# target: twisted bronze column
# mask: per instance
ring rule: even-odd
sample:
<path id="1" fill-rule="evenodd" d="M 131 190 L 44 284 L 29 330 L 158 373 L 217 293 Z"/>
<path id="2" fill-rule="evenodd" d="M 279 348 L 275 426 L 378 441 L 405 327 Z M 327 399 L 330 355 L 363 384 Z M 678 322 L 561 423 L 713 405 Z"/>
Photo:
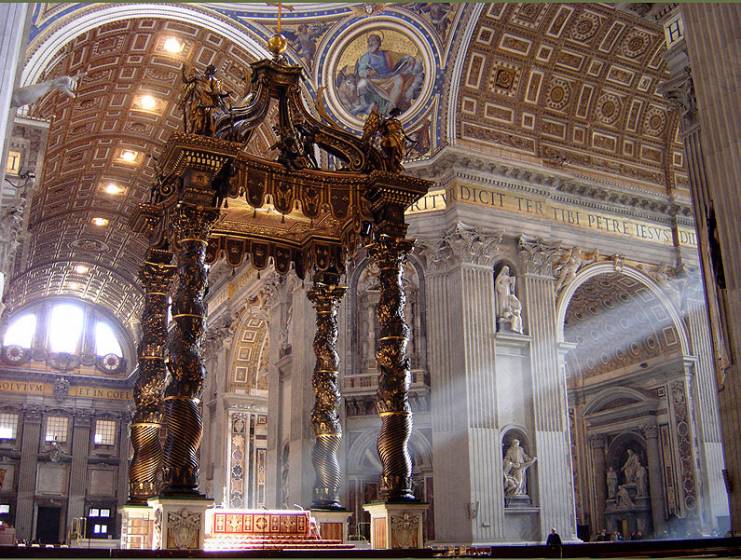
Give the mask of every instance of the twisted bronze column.
<path id="1" fill-rule="evenodd" d="M 137 349 L 138 361 L 138 375 L 134 390 L 135 412 L 131 426 L 131 437 L 133 455 L 129 468 L 129 502 L 133 504 L 146 504 L 148 499 L 157 493 L 157 478 L 162 462 L 162 448 L 160 442 L 160 427 L 162 419 L 162 399 L 166 373 L 165 366 L 165 349 L 167 341 L 167 301 L 169 284 L 176 268 L 170 264 L 173 255 L 169 252 L 152 248 L 148 251 L 146 259 L 139 272 L 139 279 L 145 293 L 141 322 L 142 336 Z"/>
<path id="2" fill-rule="evenodd" d="M 340 393 L 338 387 L 338 375 L 339 359 L 336 347 L 338 333 L 337 318 L 337 308 L 347 288 L 333 284 L 326 284 L 315 280 L 314 284 L 308 295 L 316 310 L 316 332 L 313 343 L 316 360 L 312 381 L 315 397 L 315 404 L 311 415 L 315 436 L 315 442 L 312 455 L 312 460 L 316 475 L 313 493 L 312 509 L 327 509 L 338 510 L 343 508 L 339 502 L 339 493 L 342 477 L 337 455 L 342 439 L 342 431 L 337 410 L 340 399 Z"/>
<path id="3" fill-rule="evenodd" d="M 381 235 L 369 248 L 369 254 L 379 270 L 380 295 L 377 313 L 380 328 L 376 355 L 379 371 L 377 399 L 377 408 L 382 424 L 377 443 L 383 469 L 381 485 L 381 495 L 387 501 L 415 501 L 412 489 L 412 468 L 408 445 L 412 427 L 412 414 L 408 399 L 408 392 L 410 384 L 410 366 L 406 351 L 409 335 L 409 329 L 404 318 L 405 295 L 402 283 L 403 266 L 413 245 L 413 241 Z"/>
<path id="4" fill-rule="evenodd" d="M 205 316 L 206 306 L 203 300 L 207 284 L 207 274 L 205 259 L 208 237 L 212 224 L 218 216 L 218 211 L 181 203 L 172 211 L 171 222 L 173 229 L 173 245 L 177 261 L 178 283 L 172 306 L 172 318 L 174 322 L 168 339 L 170 381 L 165 391 L 164 409 L 167 432 L 164 451 L 163 470 L 164 485 L 162 494 L 197 494 L 199 468 L 197 455 L 202 438 L 202 417 L 200 401 L 205 373 L 204 363 L 200 353 L 200 346 L 205 330 Z"/>

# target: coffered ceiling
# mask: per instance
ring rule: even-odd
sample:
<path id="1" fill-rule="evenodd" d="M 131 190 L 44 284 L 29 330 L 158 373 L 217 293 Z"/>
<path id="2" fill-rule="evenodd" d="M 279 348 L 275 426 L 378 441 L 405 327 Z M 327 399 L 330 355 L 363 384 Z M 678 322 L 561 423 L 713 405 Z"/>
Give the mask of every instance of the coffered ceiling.
<path id="1" fill-rule="evenodd" d="M 147 199 L 154 173 L 152 160 L 161 150 L 170 133 L 179 127 L 182 117 L 177 107 L 180 90 L 181 68 L 184 60 L 202 70 L 210 63 L 217 64 L 229 90 L 240 96 L 243 91 L 242 70 L 252 58 L 246 52 L 217 34 L 187 24 L 155 19 L 135 19 L 110 23 L 80 35 L 67 44 L 42 79 L 65 75 L 80 76 L 75 99 L 54 92 L 32 108 L 31 116 L 51 120 L 43 177 L 33 196 L 30 215 L 28 255 L 10 289 L 9 302 L 26 302 L 52 295 L 70 294 L 109 307 L 124 321 L 134 313 L 142 298 L 135 278 L 147 247 L 144 240 L 130 231 L 127 220 L 137 203 Z M 252 148 L 264 152 L 272 141 L 262 130 Z M 181 43 L 182 52 L 168 52 L 166 42 L 173 37 Z"/>
<path id="2" fill-rule="evenodd" d="M 431 92 L 430 141 L 420 150 L 429 154 L 452 142 L 590 179 L 664 196 L 688 199 L 682 149 L 678 142 L 676 117 L 655 89 L 664 76 L 661 29 L 638 16 L 601 4 L 414 4 L 311 4 L 287 6 L 285 28 L 294 38 L 288 54 L 291 61 L 304 66 L 311 91 L 322 85 L 320 68 L 345 30 L 376 17 L 401 22 L 428 38 L 444 56 L 426 62 L 431 69 L 439 64 Z M 272 32 L 277 6 L 260 4 L 161 5 L 168 18 L 149 17 L 157 6 L 148 6 L 146 17 L 130 13 L 138 5 L 40 4 L 36 6 L 27 68 L 45 68 L 36 81 L 66 75 L 80 77 L 75 99 L 53 92 L 31 108 L 31 116 L 51 121 L 43 173 L 32 197 L 27 245 L 20 254 L 6 299 L 10 310 L 48 295 L 71 295 L 104 305 L 128 325 L 142 303 L 136 276 L 146 248 L 144 241 L 130 231 L 126 222 L 136 204 L 147 199 L 154 172 L 152 157 L 160 153 L 170 133 L 180 126 L 182 117 L 177 107 L 182 64 L 187 61 L 202 71 L 213 62 L 236 99 L 243 95 L 242 70 L 253 57 L 234 42 L 243 36 L 256 45 Z M 63 27 L 61 46 L 42 66 L 35 54 Z M 274 133 L 263 128 L 249 150 L 268 155 Z M 77 27 L 104 10 L 114 12 L 109 23 Z M 168 38 L 177 40 L 182 49 L 168 50 Z"/>

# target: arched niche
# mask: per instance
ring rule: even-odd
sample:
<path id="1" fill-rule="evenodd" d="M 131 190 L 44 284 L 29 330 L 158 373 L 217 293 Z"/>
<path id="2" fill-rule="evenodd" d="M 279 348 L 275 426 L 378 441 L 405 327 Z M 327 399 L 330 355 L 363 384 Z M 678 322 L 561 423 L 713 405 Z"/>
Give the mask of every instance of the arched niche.
<path id="1" fill-rule="evenodd" d="M 358 265 L 352 273 L 350 279 L 349 315 L 351 328 L 351 361 L 349 370 L 352 375 L 376 370 L 375 350 L 378 328 L 376 308 L 378 301 L 378 287 L 377 272 L 366 257 Z M 403 282 L 405 290 L 406 302 L 404 307 L 405 319 L 410 329 L 410 334 L 407 352 L 413 370 L 427 370 L 426 331 L 425 279 L 422 264 L 414 255 L 410 255 L 404 267 Z"/>

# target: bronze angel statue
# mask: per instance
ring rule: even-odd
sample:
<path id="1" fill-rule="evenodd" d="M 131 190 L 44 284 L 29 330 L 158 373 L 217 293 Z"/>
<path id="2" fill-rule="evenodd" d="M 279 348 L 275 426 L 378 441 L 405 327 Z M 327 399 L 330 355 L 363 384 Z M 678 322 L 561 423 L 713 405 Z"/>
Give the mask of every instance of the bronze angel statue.
<path id="1" fill-rule="evenodd" d="M 384 156 L 389 171 L 396 172 L 403 170 L 402 162 L 406 154 L 407 144 L 413 144 L 414 140 L 405 133 L 399 116 L 401 112 L 398 108 L 391 109 L 387 118 L 381 118 L 375 105 L 366 119 L 363 129 L 362 141 L 367 144 L 371 144 L 376 136 L 380 136 L 380 148 Z"/>

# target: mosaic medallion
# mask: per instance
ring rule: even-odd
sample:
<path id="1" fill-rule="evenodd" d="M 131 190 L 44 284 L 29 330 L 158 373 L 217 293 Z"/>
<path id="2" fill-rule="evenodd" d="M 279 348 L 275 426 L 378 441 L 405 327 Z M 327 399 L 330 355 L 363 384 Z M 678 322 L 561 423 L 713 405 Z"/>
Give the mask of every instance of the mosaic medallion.
<path id="1" fill-rule="evenodd" d="M 372 24 L 365 23 L 349 28 L 331 47 L 324 76 L 327 87 L 327 100 L 330 108 L 345 124 L 359 129 L 372 108 L 376 107 L 381 115 L 388 115 L 392 109 L 399 109 L 403 120 L 408 121 L 416 115 L 429 97 L 432 86 L 433 71 L 430 62 L 431 56 L 426 42 L 411 28 L 391 20 L 382 20 Z"/>

